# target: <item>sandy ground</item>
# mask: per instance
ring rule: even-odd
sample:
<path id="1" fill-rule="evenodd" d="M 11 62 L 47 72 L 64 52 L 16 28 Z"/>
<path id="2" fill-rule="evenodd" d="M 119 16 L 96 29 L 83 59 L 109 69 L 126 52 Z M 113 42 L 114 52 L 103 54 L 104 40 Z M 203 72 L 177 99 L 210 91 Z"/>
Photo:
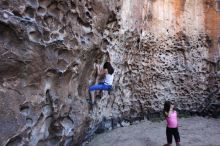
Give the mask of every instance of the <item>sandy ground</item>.
<path id="1" fill-rule="evenodd" d="M 163 146 L 166 142 L 166 134 L 165 136 L 166 122 L 164 121 L 158 122 L 142 121 L 140 123 L 126 127 L 118 128 L 103 134 L 97 135 L 88 143 L 83 146 Z M 185 118 L 179 119 L 179 129 L 181 141 L 181 146 L 220 146 L 220 119 L 205 118 L 199 117 L 193 117 L 189 118 Z M 175 144 L 173 141 L 173 146 L 175 146 Z"/>

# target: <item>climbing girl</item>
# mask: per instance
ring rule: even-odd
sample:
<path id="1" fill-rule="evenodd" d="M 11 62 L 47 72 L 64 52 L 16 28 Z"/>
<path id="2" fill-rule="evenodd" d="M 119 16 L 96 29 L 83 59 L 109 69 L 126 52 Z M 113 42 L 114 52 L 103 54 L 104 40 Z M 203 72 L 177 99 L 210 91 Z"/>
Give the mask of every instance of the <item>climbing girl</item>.
<path id="1" fill-rule="evenodd" d="M 172 137 L 173 135 L 176 143 L 176 146 L 180 146 L 180 138 L 178 130 L 177 113 L 173 108 L 174 108 L 174 106 L 170 101 L 166 101 L 164 104 L 164 114 L 166 118 L 167 124 L 166 132 L 167 140 L 167 144 L 163 146 L 171 146 L 172 144 Z"/>
<path id="2" fill-rule="evenodd" d="M 100 70 L 98 66 L 97 68 L 99 77 L 100 76 L 103 76 L 103 80 L 97 84 L 90 86 L 89 88 L 90 96 L 91 94 L 92 104 L 96 103 L 95 102 L 95 91 L 100 90 L 105 90 L 110 91 L 112 88 L 112 86 L 114 75 L 113 76 L 114 70 L 110 62 L 105 62 L 103 66 L 103 69 Z"/>

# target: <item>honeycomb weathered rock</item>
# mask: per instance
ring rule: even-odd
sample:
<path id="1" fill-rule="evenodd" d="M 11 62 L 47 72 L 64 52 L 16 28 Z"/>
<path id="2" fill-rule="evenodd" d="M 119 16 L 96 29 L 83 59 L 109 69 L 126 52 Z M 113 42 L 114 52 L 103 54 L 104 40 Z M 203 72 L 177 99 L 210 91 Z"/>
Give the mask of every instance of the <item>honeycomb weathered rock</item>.
<path id="1" fill-rule="evenodd" d="M 0 98 L 1 103 L 0 124 L 0 145 L 28 145 L 32 146 L 53 145 L 79 145 L 83 141 L 88 138 L 96 131 L 102 131 L 129 124 L 134 120 L 138 120 L 147 117 L 161 116 L 164 100 L 170 100 L 176 103 L 176 107 L 179 111 L 219 116 L 219 50 L 220 18 L 219 13 L 215 9 L 215 0 L 197 0 L 193 1 L 189 0 L 168 1 L 158 0 L 69 0 L 25 0 L 11 1 L 1 0 L 0 5 Z M 114 88 L 110 95 L 106 92 L 102 92 L 102 98 L 97 101 L 97 106 L 92 109 L 87 102 L 89 86 L 94 83 L 97 78 L 95 71 L 95 64 L 101 65 L 110 57 L 115 71 Z"/>

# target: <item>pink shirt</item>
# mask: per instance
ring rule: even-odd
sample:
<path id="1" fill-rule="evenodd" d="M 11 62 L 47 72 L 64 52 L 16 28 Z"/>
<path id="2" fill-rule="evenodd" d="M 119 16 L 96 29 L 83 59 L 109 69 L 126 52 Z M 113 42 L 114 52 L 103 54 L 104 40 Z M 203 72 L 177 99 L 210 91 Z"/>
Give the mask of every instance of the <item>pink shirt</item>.
<path id="1" fill-rule="evenodd" d="M 177 128 L 178 127 L 177 120 L 177 112 L 176 111 L 172 111 L 168 117 L 166 119 L 167 123 L 167 127 L 172 128 Z"/>

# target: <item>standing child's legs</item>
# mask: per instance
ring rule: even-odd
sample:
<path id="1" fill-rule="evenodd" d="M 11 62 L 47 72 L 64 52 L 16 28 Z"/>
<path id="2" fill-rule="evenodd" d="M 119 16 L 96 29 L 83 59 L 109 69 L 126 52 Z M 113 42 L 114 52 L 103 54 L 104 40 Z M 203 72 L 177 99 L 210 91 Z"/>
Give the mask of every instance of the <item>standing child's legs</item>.
<path id="1" fill-rule="evenodd" d="M 173 132 L 174 138 L 175 138 L 176 146 L 180 146 L 180 138 L 178 130 L 178 128 L 175 128 Z"/>
<path id="2" fill-rule="evenodd" d="M 167 146 L 171 146 L 172 142 L 172 128 L 168 128 L 167 126 L 166 130 L 167 142 Z"/>

